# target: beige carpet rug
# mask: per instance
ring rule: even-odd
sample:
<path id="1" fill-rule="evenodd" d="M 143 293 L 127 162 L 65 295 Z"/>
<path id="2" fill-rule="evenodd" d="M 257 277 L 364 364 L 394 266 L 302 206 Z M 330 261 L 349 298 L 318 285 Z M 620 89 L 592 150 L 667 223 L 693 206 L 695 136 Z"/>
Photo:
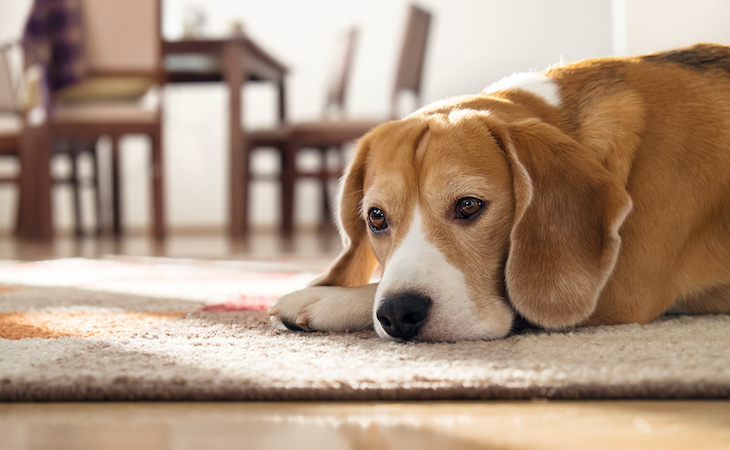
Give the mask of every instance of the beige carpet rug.
<path id="1" fill-rule="evenodd" d="M 101 260 L 69 259 L 32 263 L 0 262 L 0 401 L 89 400 L 368 400 L 561 398 L 566 399 L 667 398 L 730 398 L 730 316 L 667 317 L 645 326 L 629 325 L 578 329 L 560 333 L 533 331 L 492 342 L 398 344 L 382 341 L 369 331 L 347 334 L 279 332 L 271 328 L 264 310 L 281 294 L 303 286 L 316 275 L 317 262 L 305 266 L 299 263 L 215 262 L 164 260 Z"/>

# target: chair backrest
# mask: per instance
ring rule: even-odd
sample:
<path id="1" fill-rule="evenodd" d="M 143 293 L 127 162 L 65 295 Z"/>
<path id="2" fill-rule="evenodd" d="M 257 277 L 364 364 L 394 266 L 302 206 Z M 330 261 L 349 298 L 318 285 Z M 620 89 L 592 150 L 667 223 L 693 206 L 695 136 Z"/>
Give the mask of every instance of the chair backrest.
<path id="1" fill-rule="evenodd" d="M 161 57 L 162 49 L 161 26 L 161 0 L 81 0 L 81 6 L 85 47 L 84 54 L 86 64 L 89 74 L 138 75 L 148 75 L 160 79 L 162 66 Z"/>
<path id="2" fill-rule="evenodd" d="M 16 85 L 17 79 L 13 76 L 13 72 L 11 64 L 10 55 L 15 46 L 11 44 L 0 45 L 0 113 L 12 113 L 17 112 L 17 89 Z"/>
<path id="3" fill-rule="evenodd" d="M 424 65 L 428 36 L 432 18 L 430 13 L 415 5 L 410 5 L 404 38 L 391 100 L 391 118 L 398 118 L 398 105 L 400 94 L 404 91 L 412 91 L 416 102 L 420 107 L 420 99 Z"/>
<path id="4" fill-rule="evenodd" d="M 353 64 L 355 48 L 359 36 L 359 32 L 357 28 L 353 27 L 346 31 L 338 42 L 335 55 L 331 69 L 326 99 L 323 112 L 323 118 L 336 114 L 344 115 L 346 94 L 347 89 Z"/>

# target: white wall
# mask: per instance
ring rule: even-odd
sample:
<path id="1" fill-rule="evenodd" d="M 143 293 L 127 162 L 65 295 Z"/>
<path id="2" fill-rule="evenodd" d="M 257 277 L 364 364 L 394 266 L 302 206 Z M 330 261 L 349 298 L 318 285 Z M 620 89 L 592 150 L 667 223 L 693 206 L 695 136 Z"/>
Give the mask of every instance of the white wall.
<path id="1" fill-rule="evenodd" d="M 428 102 L 448 96 L 475 93 L 492 82 L 517 70 L 540 69 L 558 61 L 654 50 L 697 41 L 730 41 L 724 20 L 730 11 L 730 3 L 722 0 L 420 0 L 420 4 L 435 14 L 425 72 L 424 100 Z M 183 11 L 189 5 L 199 4 L 207 14 L 206 31 L 212 35 L 225 34 L 234 20 L 241 20 L 247 33 L 292 68 L 288 83 L 289 117 L 295 120 L 316 117 L 321 107 L 330 56 L 337 33 L 354 23 L 361 29 L 349 99 L 351 116 L 384 116 L 388 110 L 388 100 L 405 19 L 407 0 L 277 0 L 255 1 L 205 0 L 165 0 L 164 32 L 170 39 L 180 35 Z M 226 95 L 222 86 L 187 86 L 170 86 L 166 91 L 166 161 L 168 216 L 171 227 L 224 226 L 227 212 L 227 168 Z M 142 139 L 131 138 L 125 145 L 124 163 L 126 222 L 134 226 L 148 223 L 146 146 Z M 245 125 L 249 126 L 265 125 L 274 119 L 274 92 L 266 86 L 252 85 L 246 88 Z M 252 219 L 258 224 L 274 224 L 278 213 L 275 189 L 265 184 L 255 187 Z M 4 38 L 20 31 L 18 14 L 30 0 L 0 0 L 0 38 Z M 0 228 L 10 226 L 10 197 L 0 190 Z M 70 223 L 66 193 L 59 189 L 57 215 L 62 225 Z M 318 207 L 297 210 L 297 221 L 307 224 L 315 221 Z M 305 186 L 300 195 L 314 202 L 320 198 L 315 186 Z M 255 165 L 268 169 L 275 163 L 264 155 L 256 158 Z"/>
<path id="2" fill-rule="evenodd" d="M 727 21 L 730 16 L 730 2 L 722 0 L 615 0 L 624 4 L 625 14 L 625 48 L 617 49 L 618 54 L 638 54 L 659 51 L 671 48 L 685 46 L 700 42 L 711 42 L 730 44 L 730 28 Z"/>
<path id="3" fill-rule="evenodd" d="M 611 54 L 611 0 L 563 0 L 549 3 L 539 0 L 486 1 L 482 0 L 424 0 L 419 3 L 435 14 L 425 74 L 424 100 L 428 102 L 449 96 L 478 92 L 490 83 L 514 71 L 542 68 L 561 59 L 574 59 Z M 336 35 L 350 25 L 357 25 L 361 31 L 349 99 L 350 115 L 384 117 L 388 112 L 390 92 L 407 11 L 407 0 L 318 0 L 314 1 L 270 0 L 263 2 L 233 2 L 222 0 L 198 1 L 208 13 L 207 27 L 211 34 L 226 33 L 232 20 L 242 20 L 245 31 L 291 67 L 288 102 L 290 117 L 295 120 L 316 117 L 321 109 L 329 61 Z M 218 224 L 226 220 L 225 97 L 219 87 L 195 88 L 181 86 L 168 89 L 169 132 L 167 140 L 171 207 L 169 216 L 174 224 Z M 266 124 L 274 117 L 272 91 L 266 87 L 252 86 L 246 90 L 246 123 L 250 126 Z M 278 211 L 275 187 L 264 184 L 255 186 L 252 217 L 260 223 L 274 224 Z M 172 38 L 181 32 L 182 11 L 192 0 L 166 0 L 165 33 Z M 314 223 L 319 208 L 300 208 L 296 213 L 300 223 Z M 306 186 L 298 193 L 304 198 L 319 199 L 316 186 Z M 175 196 L 197 200 L 195 209 L 174 200 Z M 259 166 L 271 167 L 276 162 L 260 156 L 254 162 Z M 192 182 L 191 177 L 209 181 L 205 186 Z"/>

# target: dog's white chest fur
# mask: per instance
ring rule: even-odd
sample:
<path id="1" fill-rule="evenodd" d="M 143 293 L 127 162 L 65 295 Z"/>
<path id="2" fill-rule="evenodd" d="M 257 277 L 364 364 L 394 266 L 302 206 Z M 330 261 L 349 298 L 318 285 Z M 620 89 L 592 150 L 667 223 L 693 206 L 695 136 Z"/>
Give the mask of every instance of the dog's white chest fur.
<path id="1" fill-rule="evenodd" d="M 509 89 L 516 89 L 528 92 L 541 98 L 554 107 L 561 107 L 562 101 L 559 87 L 552 79 L 541 74 L 530 72 L 514 73 L 492 84 L 483 91 L 484 94 L 490 94 Z"/>

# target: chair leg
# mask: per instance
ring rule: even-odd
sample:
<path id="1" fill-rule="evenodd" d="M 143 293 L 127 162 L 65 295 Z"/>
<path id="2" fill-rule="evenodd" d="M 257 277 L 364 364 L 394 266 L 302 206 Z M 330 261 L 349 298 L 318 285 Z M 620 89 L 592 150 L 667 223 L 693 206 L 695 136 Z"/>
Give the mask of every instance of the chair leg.
<path id="1" fill-rule="evenodd" d="M 83 235 L 82 218 L 81 191 L 81 184 L 79 179 L 78 160 L 80 153 L 77 148 L 72 148 L 68 154 L 71 166 L 70 182 L 73 198 L 74 220 L 74 228 L 76 237 L 80 237 Z M 70 145 L 76 145 L 75 142 Z"/>
<path id="2" fill-rule="evenodd" d="M 251 171 L 250 167 L 252 148 L 251 144 L 245 143 L 245 148 L 242 156 L 241 157 L 242 166 L 240 169 L 240 174 L 241 178 L 240 185 L 241 190 L 240 195 L 241 210 L 239 231 L 241 231 L 241 236 L 248 236 L 250 228 L 249 219 L 249 185 L 251 181 Z"/>
<path id="3" fill-rule="evenodd" d="M 22 190 L 21 186 L 22 180 L 22 174 L 20 174 L 17 179 L 16 186 L 17 195 L 16 196 L 16 216 L 13 232 L 15 236 L 20 236 L 22 223 L 22 216 L 23 212 L 22 205 Z"/>
<path id="4" fill-rule="evenodd" d="M 329 227 L 332 219 L 331 214 L 329 192 L 329 178 L 325 175 L 328 168 L 328 152 L 329 148 L 325 147 L 320 147 L 321 160 L 321 166 L 323 174 L 321 180 L 322 197 L 321 212 L 321 220 L 320 227 L 322 231 Z"/>
<path id="5" fill-rule="evenodd" d="M 299 147 L 295 141 L 290 141 L 281 153 L 282 157 L 281 168 L 281 205 L 282 209 L 281 218 L 281 233 L 283 237 L 288 238 L 292 237 L 294 229 L 294 188 L 296 173 L 296 154 Z"/>
<path id="6" fill-rule="evenodd" d="M 158 132 L 151 136 L 152 170 L 152 193 L 153 233 L 155 240 L 159 242 L 165 240 L 165 217 L 164 194 L 164 174 L 163 155 L 162 134 L 160 129 Z"/>
<path id="7" fill-rule="evenodd" d="M 122 215 L 121 206 L 120 177 L 120 162 L 118 141 L 118 137 L 114 136 L 111 139 L 111 180 L 112 202 L 112 219 L 113 235 L 117 237 L 121 236 L 121 231 Z"/>
<path id="8" fill-rule="evenodd" d="M 96 146 L 96 142 L 91 142 L 87 148 L 91 159 L 92 167 L 92 186 L 94 193 L 95 215 L 95 235 L 97 236 L 101 235 L 103 222 L 102 215 L 102 207 L 100 181 L 100 163 Z"/>

